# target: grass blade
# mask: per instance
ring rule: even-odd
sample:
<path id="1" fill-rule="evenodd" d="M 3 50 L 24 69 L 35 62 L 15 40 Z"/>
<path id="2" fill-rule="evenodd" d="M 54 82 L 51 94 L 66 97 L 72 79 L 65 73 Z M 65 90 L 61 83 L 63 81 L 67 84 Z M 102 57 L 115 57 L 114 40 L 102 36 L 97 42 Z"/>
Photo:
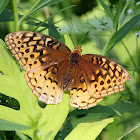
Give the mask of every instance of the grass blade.
<path id="1" fill-rule="evenodd" d="M 113 33 L 109 40 L 105 46 L 102 52 L 103 55 L 105 55 L 108 51 L 114 47 L 114 43 L 116 39 L 117 34 L 115 33 L 117 32 Z"/>
<path id="2" fill-rule="evenodd" d="M 0 15 L 4 9 L 7 5 L 9 1 L 10 0 L 1 0 L 0 3 Z"/>
<path id="3" fill-rule="evenodd" d="M 112 12 L 108 6 L 101 0 L 99 0 L 100 3 L 105 10 L 108 16 L 113 20 L 113 16 Z"/>
<path id="4" fill-rule="evenodd" d="M 139 127 L 140 127 L 140 123 L 139 123 L 136 125 L 127 132 L 117 139 L 120 140 L 127 135 Z"/>
<path id="5" fill-rule="evenodd" d="M 113 25 L 114 27 L 113 28 L 117 30 L 118 26 L 118 24 L 120 16 L 121 13 L 123 8 L 121 7 L 124 5 L 122 5 L 124 1 L 125 0 L 119 0 L 119 1 L 116 7 L 116 11 L 115 15 L 113 19 Z"/>
<path id="6" fill-rule="evenodd" d="M 137 15 L 132 18 L 126 23 L 118 30 L 116 39 L 114 45 L 118 43 L 120 41 L 133 29 L 137 22 L 138 23 L 140 20 L 140 14 L 138 15 Z"/>
<path id="7" fill-rule="evenodd" d="M 53 5 L 62 1 L 63 0 L 41 0 L 38 5 L 34 8 L 30 14 L 31 14 L 36 11 L 47 6 Z"/>
<path id="8" fill-rule="evenodd" d="M 62 9 L 56 13 L 52 15 L 41 23 L 33 30 L 34 32 L 40 27 L 47 21 L 49 21 L 49 19 L 50 19 L 56 15 L 62 12 L 67 9 L 74 7 L 76 5 L 71 5 L 73 6 L 69 6 L 67 7 Z"/>

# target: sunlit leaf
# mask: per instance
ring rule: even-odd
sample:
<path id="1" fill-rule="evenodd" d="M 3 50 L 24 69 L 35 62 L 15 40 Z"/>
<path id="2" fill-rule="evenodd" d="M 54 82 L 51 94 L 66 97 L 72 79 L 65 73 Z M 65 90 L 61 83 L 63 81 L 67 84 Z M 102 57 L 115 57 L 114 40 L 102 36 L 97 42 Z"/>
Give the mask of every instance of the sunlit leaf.
<path id="1" fill-rule="evenodd" d="M 16 64 L 15 60 L 13 60 L 10 54 L 5 48 L 4 45 L 5 45 L 3 41 L 1 39 L 0 44 L 0 70 L 3 74 L 4 75 L 0 75 L 0 92 L 10 97 L 14 98 L 19 102 L 20 106 L 20 110 L 15 110 L 8 107 L 2 106 L 0 106 L 0 118 L 15 123 L 28 126 L 31 128 L 28 130 L 22 130 L 22 133 L 26 134 L 32 138 L 37 137 L 42 138 L 48 136 L 48 138 L 53 139 L 57 133 L 64 122 L 69 111 L 69 96 L 68 94 L 64 94 L 62 103 L 55 105 L 47 105 L 44 109 L 40 107 L 39 108 L 38 102 L 36 97 L 32 92 L 29 87 L 28 87 L 24 77 L 24 71 L 20 72 L 19 65 Z"/>
<path id="2" fill-rule="evenodd" d="M 71 132 L 65 139 L 66 140 L 79 140 L 77 139 L 82 140 L 95 140 L 100 133 L 103 129 L 104 128 L 110 123 L 112 123 L 114 120 L 114 118 L 107 118 L 109 119 L 104 119 L 99 121 L 87 122 L 79 123 Z"/>

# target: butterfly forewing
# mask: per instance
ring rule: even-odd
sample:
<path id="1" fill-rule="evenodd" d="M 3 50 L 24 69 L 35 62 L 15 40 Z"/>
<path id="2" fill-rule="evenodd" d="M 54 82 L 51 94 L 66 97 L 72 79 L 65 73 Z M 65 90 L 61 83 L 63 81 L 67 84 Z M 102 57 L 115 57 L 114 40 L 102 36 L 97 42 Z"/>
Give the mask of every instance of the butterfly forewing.
<path id="1" fill-rule="evenodd" d="M 62 101 L 63 91 L 63 76 L 61 75 L 65 75 L 65 70 L 69 67 L 65 61 L 67 60 L 70 53 L 70 51 L 68 47 L 59 41 L 55 39 L 52 37 L 39 33 L 32 32 L 26 31 L 20 31 L 18 32 L 10 33 L 5 37 L 5 41 L 7 45 L 21 65 L 26 70 L 25 77 L 29 87 L 31 88 L 33 92 L 39 99 L 47 104 L 56 104 L 61 102 Z"/>
<path id="2" fill-rule="evenodd" d="M 57 40 L 52 37 L 39 33 L 32 32 L 26 31 L 18 31 L 20 32 L 16 32 L 8 34 L 5 38 L 5 41 L 7 45 L 16 58 L 17 60 L 23 67 L 25 69 L 28 71 L 36 71 L 50 66 L 58 62 L 60 58 L 67 56 L 65 55 L 69 55 L 70 51 L 64 44 Z"/>

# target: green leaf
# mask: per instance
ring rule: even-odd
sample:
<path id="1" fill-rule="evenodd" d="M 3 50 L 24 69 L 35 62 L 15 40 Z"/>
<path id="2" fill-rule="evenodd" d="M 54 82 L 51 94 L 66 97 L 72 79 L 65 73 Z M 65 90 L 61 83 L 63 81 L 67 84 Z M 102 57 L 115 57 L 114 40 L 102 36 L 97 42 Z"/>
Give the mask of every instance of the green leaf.
<path id="1" fill-rule="evenodd" d="M 99 0 L 100 3 L 105 10 L 105 11 L 109 17 L 113 20 L 113 16 L 112 12 L 108 6 L 101 0 Z"/>
<path id="2" fill-rule="evenodd" d="M 87 109 L 89 110 L 79 110 L 77 109 L 73 111 L 69 114 L 69 118 L 71 116 L 82 115 L 90 113 L 104 113 L 117 114 L 114 112 L 115 111 L 110 108 L 111 107 L 98 105 L 92 108 Z"/>
<path id="3" fill-rule="evenodd" d="M 130 112 L 134 112 L 140 109 L 140 107 L 134 104 L 130 103 L 117 103 L 115 104 L 109 106 L 109 107 L 118 111 L 121 113 Z"/>
<path id="4" fill-rule="evenodd" d="M 66 140 L 79 140 L 77 139 L 82 140 L 95 140 L 100 133 L 108 124 L 113 122 L 114 120 L 114 118 L 109 118 L 107 119 L 102 120 L 98 121 L 88 122 L 79 123 L 71 132 L 65 139 Z M 92 117 L 94 117 L 93 114 Z"/>
<path id="5" fill-rule="evenodd" d="M 106 44 L 102 52 L 103 56 L 104 55 L 110 50 L 114 47 L 114 43 L 116 39 L 117 33 L 115 32 L 113 32 L 112 35 Z"/>
<path id="6" fill-rule="evenodd" d="M 34 32 L 41 26 L 46 22 L 50 20 L 51 18 L 60 13 L 66 10 L 75 6 L 76 5 L 71 5 L 73 6 L 69 6 L 64 8 L 60 10 L 56 13 L 52 15 L 48 18 L 46 19 L 42 22 L 33 30 Z"/>
<path id="7" fill-rule="evenodd" d="M 2 93 L 6 95 L 7 96 L 15 98 L 19 103 L 20 105 L 20 110 L 15 110 L 11 108 L 4 106 L 0 105 L 0 118 L 11 122 L 16 123 L 23 125 L 29 126 L 31 128 L 28 130 L 22 130 L 21 132 L 29 136 L 33 139 L 37 138 L 41 140 L 46 137 L 51 140 L 55 137 L 65 120 L 68 114 L 69 110 L 69 95 L 65 93 L 63 97 L 63 99 L 62 103 L 55 105 L 48 105 L 44 108 L 42 108 L 38 105 L 38 101 L 36 96 L 35 96 L 27 85 L 24 76 L 25 71 L 20 71 L 19 67 L 13 59 L 8 51 L 3 41 L 1 39 L 0 41 L 0 70 L 3 74 L 4 75 L 0 75 L 0 93 Z"/>
<path id="8" fill-rule="evenodd" d="M 118 43 L 120 41 L 133 29 L 137 22 L 138 23 L 140 20 L 140 14 L 138 15 L 137 15 L 132 18 L 119 29 L 117 33 L 116 39 L 114 45 Z"/>
<path id="9" fill-rule="evenodd" d="M 26 135 L 25 135 L 22 133 L 16 130 L 16 133 L 21 140 L 32 140 Z"/>
<path id="10" fill-rule="evenodd" d="M 10 0 L 1 0 L 0 3 L 0 15 L 4 9 L 7 5 L 9 1 Z"/>
<path id="11" fill-rule="evenodd" d="M 111 105 L 117 102 L 118 100 L 122 95 L 122 93 L 116 93 L 111 95 L 110 95 L 106 97 L 99 103 L 97 104 L 106 106 L 108 105 Z"/>
<path id="12" fill-rule="evenodd" d="M 37 6 L 32 10 L 30 14 L 37 11 L 38 10 L 47 6 L 49 6 L 53 5 L 62 1 L 63 0 L 41 0 Z"/>
<path id="13" fill-rule="evenodd" d="M 19 21 L 19 27 L 18 27 L 19 29 L 21 22 L 22 24 L 22 21 L 28 17 L 30 16 L 28 15 L 30 15 L 34 12 L 35 12 L 41 8 L 43 8 L 43 7 L 52 5 L 61 1 L 62 0 L 37 0 L 32 6 L 25 14 Z"/>
<path id="14" fill-rule="evenodd" d="M 13 12 L 12 12 L 8 9 L 6 7 L 0 15 L 0 22 L 6 22 L 13 21 L 14 20 L 14 16 Z"/>
<path id="15" fill-rule="evenodd" d="M 66 42 L 65 43 L 69 48 L 72 52 L 74 49 L 74 45 L 70 37 L 67 33 L 63 33 L 64 37 Z"/>
<path id="16" fill-rule="evenodd" d="M 61 42 L 62 40 L 59 39 L 61 38 L 61 37 L 54 24 L 50 19 L 48 22 L 48 26 L 49 24 L 51 28 L 49 28 L 49 35 L 55 38 L 60 40 Z"/>
<path id="17" fill-rule="evenodd" d="M 15 130 L 24 130 L 31 129 L 27 126 L 23 125 L 11 122 L 10 122 L 6 120 L 0 119 L 0 130 L 10 131 Z"/>
<path id="18" fill-rule="evenodd" d="M 118 27 L 118 24 L 121 12 L 122 12 L 122 8 L 124 0 L 119 0 L 119 1 L 116 7 L 116 12 L 114 17 L 113 18 L 113 26 L 115 27 L 113 27 L 116 31 Z"/>

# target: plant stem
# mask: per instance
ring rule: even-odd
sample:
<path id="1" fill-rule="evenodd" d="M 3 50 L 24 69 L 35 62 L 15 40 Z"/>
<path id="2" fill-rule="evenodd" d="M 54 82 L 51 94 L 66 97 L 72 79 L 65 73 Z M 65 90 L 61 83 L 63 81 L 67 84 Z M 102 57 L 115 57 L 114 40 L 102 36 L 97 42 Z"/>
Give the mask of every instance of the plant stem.
<path id="1" fill-rule="evenodd" d="M 3 131 L 1 131 L 2 134 L 4 138 L 4 140 L 8 140 L 7 139 Z"/>
<path id="2" fill-rule="evenodd" d="M 37 0 L 30 9 L 26 12 L 24 16 L 22 16 L 22 17 L 19 21 L 19 27 L 21 23 L 25 18 L 27 18 L 32 11 L 38 4 L 41 0 Z"/>
<path id="3" fill-rule="evenodd" d="M 139 55 L 138 42 L 138 37 L 136 37 L 136 65 L 138 69 L 139 63 Z"/>
<path id="4" fill-rule="evenodd" d="M 123 139 L 122 138 L 130 133 L 140 126 L 140 123 L 139 123 L 131 129 L 119 138 L 117 139 L 119 140 Z"/>
<path id="5" fill-rule="evenodd" d="M 14 17 L 15 27 L 15 31 L 18 31 L 19 30 L 18 25 L 18 18 L 17 5 L 16 0 L 13 0 L 13 5 Z"/>
<path id="6" fill-rule="evenodd" d="M 129 4 L 129 1 L 131 0 L 127 0 L 125 5 L 120 15 L 119 22 L 120 20 L 120 25 L 123 21 L 122 18 Z"/>
<path id="7" fill-rule="evenodd" d="M 126 50 L 134 66 L 136 67 L 136 65 L 129 51 L 123 41 L 121 41 L 121 42 Z"/>

